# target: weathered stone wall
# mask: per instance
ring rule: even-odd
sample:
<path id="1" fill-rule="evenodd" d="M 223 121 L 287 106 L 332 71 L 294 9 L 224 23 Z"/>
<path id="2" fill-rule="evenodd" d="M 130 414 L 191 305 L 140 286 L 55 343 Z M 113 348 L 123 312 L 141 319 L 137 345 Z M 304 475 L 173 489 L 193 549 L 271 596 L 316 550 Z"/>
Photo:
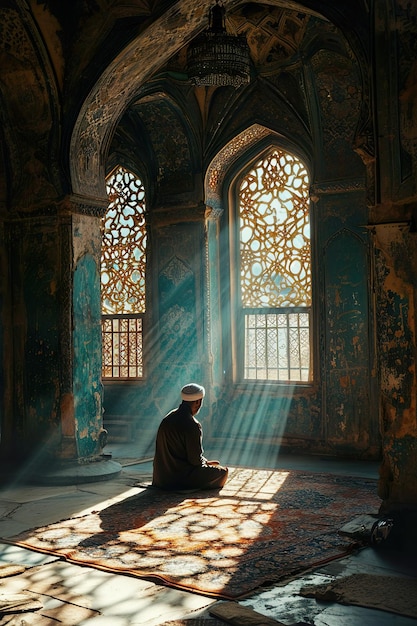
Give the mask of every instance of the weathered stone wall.
<path id="1" fill-rule="evenodd" d="M 406 223 L 375 226 L 374 232 L 376 281 L 377 294 L 376 303 L 376 319 L 379 353 L 379 364 L 383 442 L 383 462 L 381 467 L 379 492 L 384 501 L 383 508 L 387 510 L 405 507 L 414 507 L 417 501 L 417 453 L 416 392 L 416 351 L 415 276 L 417 253 L 415 234 L 409 232 L 410 226 Z"/>
<path id="2" fill-rule="evenodd" d="M 342 4 L 323 0 L 318 7 L 326 19 L 303 13 L 303 2 L 282 20 L 284 32 L 276 31 L 272 47 L 264 56 L 257 27 L 237 9 L 233 20 L 252 34 L 253 80 L 246 90 L 194 90 L 187 82 L 184 44 L 204 27 L 209 3 L 184 0 L 173 3 L 129 3 L 6 2 L 0 7 L 1 229 L 0 338 L 2 401 L 2 456 L 27 458 L 37 448 L 61 459 L 84 461 L 97 457 L 102 414 L 99 290 L 99 217 L 106 204 L 105 174 L 112 161 L 112 138 L 117 135 L 117 155 L 144 165 L 150 192 L 150 314 L 145 331 L 147 373 L 143 382 L 106 385 L 103 403 L 107 413 L 136 415 L 140 449 L 151 449 L 159 418 L 177 402 L 179 385 L 196 378 L 210 389 L 204 413 L 208 436 L 248 450 L 250 441 L 276 455 L 280 444 L 312 452 L 377 457 L 381 435 L 383 444 L 380 489 L 385 508 L 416 505 L 416 467 L 415 286 L 417 273 L 413 219 L 417 217 L 416 139 L 417 135 L 417 9 L 414 3 L 388 0 Z M 314 385 L 303 387 L 235 384 L 231 377 L 229 286 L 224 254 L 229 256 L 227 222 L 205 223 L 204 176 L 220 154 L 223 167 L 211 210 L 227 209 L 228 186 L 243 160 L 268 143 L 281 143 L 304 159 L 311 174 L 314 229 Z M 268 5 L 268 13 L 287 11 L 278 0 Z M 383 227 L 387 222 L 406 223 L 411 228 Z M 125 32 L 126 17 L 133 27 Z"/>
<path id="3" fill-rule="evenodd" d="M 73 356 L 71 360 L 73 375 L 72 393 L 74 409 L 73 420 L 75 441 L 77 449 L 77 458 L 82 459 L 91 458 L 100 452 L 99 435 L 102 424 L 102 394 L 101 371 L 102 358 L 101 335 L 101 303 L 100 298 L 101 270 L 101 234 L 99 217 L 74 215 L 72 223 L 73 253 L 72 322 Z"/>

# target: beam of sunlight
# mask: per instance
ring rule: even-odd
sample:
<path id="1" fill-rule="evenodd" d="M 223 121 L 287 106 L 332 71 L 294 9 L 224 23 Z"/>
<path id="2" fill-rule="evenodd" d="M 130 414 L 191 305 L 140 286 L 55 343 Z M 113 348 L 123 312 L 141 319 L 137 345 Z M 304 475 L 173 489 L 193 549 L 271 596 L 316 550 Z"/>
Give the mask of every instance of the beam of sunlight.
<path id="1" fill-rule="evenodd" d="M 206 448 L 214 448 L 216 456 L 222 464 L 258 468 L 277 468 L 280 449 L 280 441 L 285 432 L 292 401 L 292 388 L 287 387 L 285 397 L 277 399 L 270 386 L 258 384 L 255 392 L 248 390 L 236 391 L 222 421 L 220 434 L 211 430 L 207 433 Z M 204 418 L 202 422 L 204 429 Z"/>

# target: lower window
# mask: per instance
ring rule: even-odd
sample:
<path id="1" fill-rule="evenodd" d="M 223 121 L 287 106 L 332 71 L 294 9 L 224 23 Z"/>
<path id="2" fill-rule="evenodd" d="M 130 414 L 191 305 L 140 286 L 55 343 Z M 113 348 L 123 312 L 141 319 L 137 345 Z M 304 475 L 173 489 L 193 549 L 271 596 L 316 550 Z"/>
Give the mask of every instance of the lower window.
<path id="1" fill-rule="evenodd" d="M 103 351 L 102 374 L 103 378 L 143 378 L 143 319 L 141 315 L 124 316 L 112 315 L 102 315 L 102 335 Z"/>
<path id="2" fill-rule="evenodd" d="M 244 378 L 248 380 L 260 380 L 306 382 L 312 380 L 310 361 L 310 311 L 292 312 L 257 313 L 245 311 Z"/>

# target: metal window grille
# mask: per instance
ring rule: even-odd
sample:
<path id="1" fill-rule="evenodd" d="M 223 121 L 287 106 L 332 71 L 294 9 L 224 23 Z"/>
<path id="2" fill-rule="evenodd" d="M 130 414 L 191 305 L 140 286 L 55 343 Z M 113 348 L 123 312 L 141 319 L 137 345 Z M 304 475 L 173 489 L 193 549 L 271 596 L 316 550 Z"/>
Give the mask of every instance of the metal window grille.
<path id="1" fill-rule="evenodd" d="M 102 316 L 103 359 L 102 368 L 103 377 L 108 378 L 143 378 L 143 320 L 141 316 L 132 316 L 128 317 L 114 316 Z"/>
<path id="2" fill-rule="evenodd" d="M 310 311 L 304 312 L 265 313 L 245 313 L 245 338 L 244 375 L 245 379 L 296 382 L 310 380 Z"/>

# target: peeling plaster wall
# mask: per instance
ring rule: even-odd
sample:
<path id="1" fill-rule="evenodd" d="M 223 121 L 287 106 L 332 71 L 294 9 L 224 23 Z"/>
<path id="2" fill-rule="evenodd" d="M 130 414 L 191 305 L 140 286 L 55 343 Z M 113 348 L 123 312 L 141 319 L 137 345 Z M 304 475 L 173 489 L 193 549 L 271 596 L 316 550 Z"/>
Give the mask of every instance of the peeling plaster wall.
<path id="1" fill-rule="evenodd" d="M 401 506 L 414 506 L 417 501 L 417 458 L 416 385 L 415 357 L 416 349 L 415 331 L 416 323 L 413 279 L 417 252 L 415 235 L 410 233 L 407 224 L 388 224 L 375 227 L 374 234 L 376 257 L 377 297 L 377 309 L 376 313 L 378 337 L 384 460 L 380 471 L 379 493 L 384 500 L 384 507 L 388 510 Z"/>
<path id="2" fill-rule="evenodd" d="M 325 418 L 326 440 L 332 445 L 336 445 L 341 449 L 366 452 L 370 447 L 374 455 L 378 449 L 371 416 L 377 414 L 372 410 L 371 397 L 370 358 L 371 352 L 369 329 L 368 274 L 368 263 L 366 241 L 350 230 L 343 229 L 328 241 L 325 250 L 325 339 L 323 359 L 324 363 L 325 399 Z"/>
<path id="3" fill-rule="evenodd" d="M 99 434 L 102 423 L 102 395 L 101 372 L 102 358 L 101 327 L 100 270 L 101 240 L 100 223 L 98 218 L 85 216 L 73 216 L 73 244 L 74 262 L 73 295 L 73 380 L 75 435 L 79 459 L 93 456 L 99 452 Z"/>
<path id="4" fill-rule="evenodd" d="M 60 306 L 60 273 L 58 237 L 58 224 L 52 220 L 40 219 L 35 222 L 24 222 L 13 225 L 9 233 L 11 254 L 10 258 L 13 316 L 11 321 L 13 338 L 13 344 L 8 343 L 6 355 L 13 372 L 7 383 L 13 387 L 12 425 L 8 424 L 4 431 L 2 441 L 6 458 L 17 458 L 30 456 L 38 444 L 42 443 L 42 448 L 46 454 L 52 453 L 60 438 L 60 371 L 59 366 L 60 344 L 59 314 Z"/>
<path id="5" fill-rule="evenodd" d="M 310 389 L 306 387 L 297 389 L 288 385 L 279 387 L 273 384 L 242 384 L 236 388 L 224 389 L 219 400 L 213 405 L 209 432 L 212 438 L 217 444 L 222 443 L 225 448 L 230 447 L 235 451 L 240 449 L 245 463 L 250 463 L 260 454 L 265 455 L 265 459 L 277 458 L 281 447 L 291 450 L 316 451 L 325 450 L 321 437 L 322 425 L 319 394 L 314 388 Z"/>
<path id="6" fill-rule="evenodd" d="M 78 452 L 81 459 L 92 455 L 98 452 L 98 436 L 101 420 L 101 403 L 102 399 L 101 380 L 101 315 L 100 300 L 93 296 L 100 290 L 100 274 L 96 259 L 86 253 L 78 262 L 74 274 L 74 392 L 76 400 L 74 410 Z"/>

